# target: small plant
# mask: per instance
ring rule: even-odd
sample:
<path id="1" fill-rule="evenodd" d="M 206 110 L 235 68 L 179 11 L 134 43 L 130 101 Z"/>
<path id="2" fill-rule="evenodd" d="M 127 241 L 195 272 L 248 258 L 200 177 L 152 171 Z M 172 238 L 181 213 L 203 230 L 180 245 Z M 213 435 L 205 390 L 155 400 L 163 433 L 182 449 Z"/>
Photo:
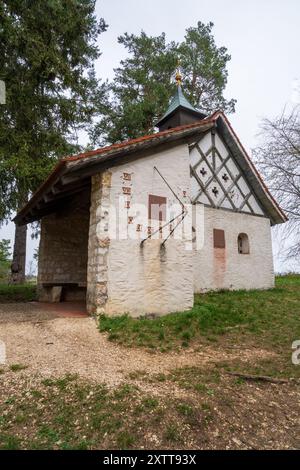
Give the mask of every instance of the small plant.
<path id="1" fill-rule="evenodd" d="M 159 340 L 161 341 L 165 339 L 165 336 L 164 331 L 162 328 L 159 332 L 158 337 Z"/>
<path id="2" fill-rule="evenodd" d="M 42 398 L 43 396 L 43 395 L 40 391 L 36 390 L 31 390 L 31 395 L 35 398 Z"/>
<path id="3" fill-rule="evenodd" d="M 13 372 L 15 372 L 23 370 L 29 367 L 27 366 L 29 365 L 19 364 L 11 364 L 9 367 L 9 369 Z"/>
<path id="4" fill-rule="evenodd" d="M 167 378 L 165 374 L 163 373 L 157 373 L 159 374 L 155 374 L 153 377 L 154 380 L 159 382 L 163 382 L 167 380 Z"/>
<path id="5" fill-rule="evenodd" d="M 136 380 L 141 379 L 147 375 L 147 372 L 142 370 L 138 370 L 130 372 L 129 371 L 128 378 L 132 380 Z"/>
<path id="6" fill-rule="evenodd" d="M 211 405 L 207 403 L 203 403 L 201 404 L 202 410 L 208 412 L 206 411 L 211 411 Z"/>
<path id="7" fill-rule="evenodd" d="M 157 399 L 153 398 L 149 397 L 151 398 L 146 398 L 142 400 L 142 406 L 143 404 L 145 408 L 152 409 L 158 406 L 159 403 Z"/>
<path id="8" fill-rule="evenodd" d="M 196 383 L 194 387 L 195 389 L 195 390 L 201 393 L 202 392 L 207 392 L 207 385 L 206 385 L 202 383 L 197 383 L 197 385 Z"/>
<path id="9" fill-rule="evenodd" d="M 184 403 L 179 403 L 176 408 L 179 413 L 185 416 L 189 417 L 193 415 L 194 413 L 194 409 L 191 405 Z"/>
<path id="10" fill-rule="evenodd" d="M 130 395 L 136 390 L 136 387 L 132 385 L 128 384 L 123 384 L 125 385 L 120 386 L 114 393 L 115 398 L 120 399 L 122 399 Z"/>
<path id="11" fill-rule="evenodd" d="M 61 391 L 62 390 L 66 389 L 67 385 L 71 382 L 75 381 L 77 378 L 78 377 L 77 374 L 65 374 L 67 375 L 61 378 L 57 379 L 55 379 L 47 378 L 42 380 L 41 383 L 44 385 L 49 387 L 52 386 L 58 387 Z"/>
<path id="12" fill-rule="evenodd" d="M 7 434 L 0 434 L 0 449 L 5 450 L 16 450 L 20 449 L 20 439 L 15 436 Z"/>
<path id="13" fill-rule="evenodd" d="M 119 433 L 117 437 L 117 444 L 120 449 L 124 450 L 129 448 L 132 447 L 135 441 L 135 439 L 133 435 L 132 435 L 127 431 L 123 431 Z"/>
<path id="14" fill-rule="evenodd" d="M 179 430 L 177 426 L 173 424 L 169 424 L 166 429 L 164 434 L 164 438 L 168 441 L 174 442 L 178 442 L 181 441 L 181 438 Z"/>

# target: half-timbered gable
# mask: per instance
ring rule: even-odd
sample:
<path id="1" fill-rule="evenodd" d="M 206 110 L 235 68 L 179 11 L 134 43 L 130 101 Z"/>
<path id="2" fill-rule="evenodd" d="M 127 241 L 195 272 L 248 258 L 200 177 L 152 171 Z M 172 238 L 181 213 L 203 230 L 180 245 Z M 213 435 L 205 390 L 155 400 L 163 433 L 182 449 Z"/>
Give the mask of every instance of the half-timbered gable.
<path id="1" fill-rule="evenodd" d="M 235 212 L 244 213 L 262 216 L 267 216 L 255 193 L 247 181 L 246 176 L 217 131 L 214 129 L 209 131 L 196 142 L 190 145 L 191 199 L 193 203 L 199 203 L 213 208 L 231 210 Z"/>

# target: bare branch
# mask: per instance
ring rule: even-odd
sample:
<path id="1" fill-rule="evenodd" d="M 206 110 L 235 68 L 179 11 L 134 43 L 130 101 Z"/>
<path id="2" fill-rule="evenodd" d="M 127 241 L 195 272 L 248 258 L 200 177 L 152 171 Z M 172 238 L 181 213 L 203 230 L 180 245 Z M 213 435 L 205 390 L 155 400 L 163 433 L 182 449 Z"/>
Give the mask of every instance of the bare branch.
<path id="1" fill-rule="evenodd" d="M 300 107 L 298 104 L 290 114 L 284 109 L 281 115 L 273 120 L 266 119 L 262 122 L 261 129 L 261 143 L 253 152 L 255 161 L 264 177 L 268 183 L 271 190 L 283 209 L 289 216 L 289 221 L 286 225 L 284 231 L 284 237 L 290 241 L 289 247 L 284 253 L 285 259 L 300 257 Z"/>

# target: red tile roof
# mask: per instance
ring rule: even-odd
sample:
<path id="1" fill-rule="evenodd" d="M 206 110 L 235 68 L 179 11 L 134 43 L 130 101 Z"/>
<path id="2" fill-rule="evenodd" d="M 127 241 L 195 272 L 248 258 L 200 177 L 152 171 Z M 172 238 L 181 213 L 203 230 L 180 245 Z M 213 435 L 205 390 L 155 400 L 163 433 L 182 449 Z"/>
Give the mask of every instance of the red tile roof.
<path id="1" fill-rule="evenodd" d="M 259 173 L 253 164 L 250 158 L 233 129 L 227 117 L 220 111 L 216 111 L 209 117 L 191 124 L 180 126 L 160 132 L 140 137 L 90 151 L 66 157 L 59 161 L 48 177 L 33 195 L 26 205 L 21 209 L 15 218 L 16 221 L 23 220 L 26 214 L 31 210 L 35 203 L 43 197 L 43 195 L 59 177 L 65 167 L 70 163 L 87 159 L 91 157 L 100 157 L 106 154 L 118 154 L 118 150 L 126 149 L 141 144 L 153 141 L 164 141 L 164 137 L 172 136 L 174 134 L 179 134 L 183 131 L 191 129 L 199 129 L 210 124 L 214 124 L 220 116 L 223 119 L 237 144 L 240 148 L 249 166 L 277 212 L 281 217 L 284 222 L 287 218 L 269 191 Z"/>
<path id="2" fill-rule="evenodd" d="M 95 156 L 101 156 L 108 153 L 124 149 L 131 146 L 157 140 L 164 140 L 161 138 L 174 134 L 179 133 L 186 130 L 195 128 L 196 129 L 210 124 L 214 124 L 219 115 L 219 112 L 215 112 L 209 117 L 191 124 L 180 126 L 160 132 L 144 136 L 108 146 L 103 147 L 95 150 L 81 153 L 62 158 L 55 166 L 52 171 L 43 183 L 38 188 L 27 203 L 18 213 L 14 219 L 16 221 L 21 220 L 32 206 L 33 203 L 41 198 L 46 189 L 50 187 L 52 183 L 54 183 L 67 163 L 82 160 Z"/>
<path id="3" fill-rule="evenodd" d="M 178 126 L 174 128 L 159 132 L 124 141 L 123 142 L 100 148 L 95 150 L 82 153 L 72 156 L 67 157 L 63 160 L 70 161 L 75 161 L 80 159 L 102 154 L 108 152 L 112 150 L 116 150 L 124 148 L 128 146 L 153 140 L 160 138 L 164 136 L 172 135 L 174 133 L 179 132 L 183 130 L 197 128 L 212 123 L 214 123 L 218 116 L 220 112 L 215 112 L 208 118 L 203 119 L 194 123 L 186 125 Z"/>

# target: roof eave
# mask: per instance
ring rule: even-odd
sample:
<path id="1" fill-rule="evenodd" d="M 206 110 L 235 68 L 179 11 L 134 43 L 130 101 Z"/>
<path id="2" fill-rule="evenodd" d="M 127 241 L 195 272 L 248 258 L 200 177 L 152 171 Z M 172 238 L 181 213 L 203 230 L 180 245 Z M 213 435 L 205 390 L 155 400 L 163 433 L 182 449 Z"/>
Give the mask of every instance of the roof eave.
<path id="1" fill-rule="evenodd" d="M 37 207 L 52 190 L 53 187 L 60 182 L 62 184 L 69 184 L 62 181 L 66 179 L 71 175 L 78 174 L 77 180 L 80 181 L 80 173 L 88 164 L 91 168 L 91 173 L 97 173 L 98 166 L 113 159 L 118 159 L 124 156 L 139 152 L 149 148 L 153 148 L 159 145 L 182 140 L 200 131 L 203 132 L 214 126 L 214 119 L 210 118 L 200 122 L 191 124 L 186 126 L 180 126 L 177 128 L 148 136 L 148 138 L 135 139 L 132 141 L 122 143 L 122 144 L 105 148 L 66 158 L 58 162 L 53 171 L 45 181 L 38 189 L 27 203 L 18 213 L 13 220 L 17 225 L 23 225 L 42 218 L 38 214 Z M 118 164 L 122 164 L 121 160 Z"/>

